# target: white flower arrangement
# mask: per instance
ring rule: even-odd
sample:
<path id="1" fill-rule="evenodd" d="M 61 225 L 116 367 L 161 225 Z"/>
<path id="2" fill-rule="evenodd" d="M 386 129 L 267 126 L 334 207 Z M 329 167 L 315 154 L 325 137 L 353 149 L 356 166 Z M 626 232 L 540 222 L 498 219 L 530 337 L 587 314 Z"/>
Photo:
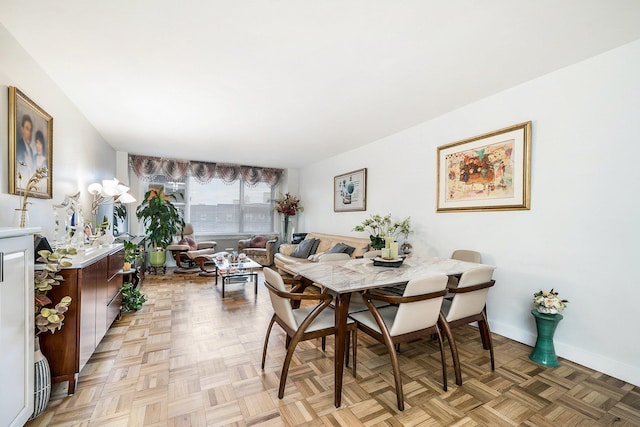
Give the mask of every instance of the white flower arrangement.
<path id="1" fill-rule="evenodd" d="M 533 301 L 536 308 L 538 312 L 546 314 L 557 314 L 566 308 L 566 305 L 569 301 L 565 299 L 561 299 L 558 295 L 559 294 L 552 289 L 549 291 L 539 291 L 534 294 Z"/>

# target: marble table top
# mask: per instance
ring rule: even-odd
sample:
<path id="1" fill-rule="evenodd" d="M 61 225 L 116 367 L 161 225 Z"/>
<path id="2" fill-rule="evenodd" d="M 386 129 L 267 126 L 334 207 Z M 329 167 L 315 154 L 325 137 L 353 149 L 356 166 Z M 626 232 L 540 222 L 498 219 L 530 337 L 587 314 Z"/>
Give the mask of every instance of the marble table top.
<path id="1" fill-rule="evenodd" d="M 479 264 L 444 258 L 420 256 L 410 256 L 404 260 L 403 264 L 399 268 L 374 266 L 372 259 L 354 259 L 346 261 L 336 261 L 287 265 L 287 269 L 293 273 L 301 275 L 314 282 L 338 293 L 345 293 L 406 283 L 413 279 L 439 274 L 452 275 L 458 275 L 479 266 Z"/>

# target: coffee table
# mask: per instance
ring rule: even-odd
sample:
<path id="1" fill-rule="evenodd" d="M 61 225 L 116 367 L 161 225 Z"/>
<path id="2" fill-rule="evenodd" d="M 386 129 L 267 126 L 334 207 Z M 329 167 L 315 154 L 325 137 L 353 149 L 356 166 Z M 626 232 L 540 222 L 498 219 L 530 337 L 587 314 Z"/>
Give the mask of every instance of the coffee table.
<path id="1" fill-rule="evenodd" d="M 222 298 L 225 298 L 225 287 L 230 284 L 237 283 L 247 283 L 247 278 L 254 283 L 254 292 L 257 296 L 258 280 L 258 273 L 254 270 L 262 267 L 262 265 L 246 257 L 244 260 L 237 263 L 230 263 L 228 259 L 225 258 L 221 260 L 214 259 L 213 261 L 214 271 L 213 271 L 216 281 L 216 287 L 218 283 L 218 279 L 220 276 L 222 287 Z M 238 281 L 238 279 L 244 279 L 242 282 Z"/>

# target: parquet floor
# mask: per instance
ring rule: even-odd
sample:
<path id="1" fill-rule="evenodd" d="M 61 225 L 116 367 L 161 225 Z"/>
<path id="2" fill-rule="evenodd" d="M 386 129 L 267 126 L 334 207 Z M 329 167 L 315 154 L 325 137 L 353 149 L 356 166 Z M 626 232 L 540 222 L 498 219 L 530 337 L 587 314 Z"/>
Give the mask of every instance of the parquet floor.
<path id="1" fill-rule="evenodd" d="M 284 355 L 284 334 L 275 326 L 272 335 L 265 371 L 260 370 L 262 342 L 272 311 L 266 290 L 261 286 L 257 298 L 251 285 L 230 285 L 224 300 L 211 279 L 190 275 L 174 275 L 168 272 L 165 276 L 148 276 L 141 289 L 150 298 L 141 311 L 126 315 L 114 324 L 81 374 L 76 395 L 65 397 L 66 384 L 56 384 L 48 410 L 27 426 L 258 426 L 515 426 L 640 426 L 640 388 L 565 360 L 555 369 L 542 368 L 528 360 L 529 347 L 494 334 L 497 370 L 490 372 L 488 352 L 482 350 L 477 331 L 471 327 L 454 330 L 461 356 L 464 386 L 456 387 L 449 353 L 449 392 L 442 392 L 438 343 L 425 341 L 403 345 L 400 355 L 406 401 L 404 413 L 397 410 L 389 359 L 384 347 L 363 334 L 359 336 L 357 380 L 345 369 L 343 407 L 336 409 L 333 405 L 333 339 L 328 339 L 326 352 L 321 352 L 319 341 L 302 342 L 298 347 L 290 371 L 284 399 L 277 399 L 279 372 Z"/>

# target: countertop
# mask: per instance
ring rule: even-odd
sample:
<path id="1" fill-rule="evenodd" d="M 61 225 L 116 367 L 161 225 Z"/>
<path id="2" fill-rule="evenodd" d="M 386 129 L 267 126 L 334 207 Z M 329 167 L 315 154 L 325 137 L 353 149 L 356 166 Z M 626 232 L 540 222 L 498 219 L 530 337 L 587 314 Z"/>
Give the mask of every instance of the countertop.
<path id="1" fill-rule="evenodd" d="M 82 249 L 80 249 L 76 255 L 64 255 L 72 262 L 72 266 L 66 268 L 83 268 L 102 258 L 118 251 L 124 247 L 122 243 L 115 243 L 110 245 L 98 246 L 94 247 L 94 246 L 87 245 Z M 44 268 L 44 264 L 36 263 L 36 270 Z"/>
<path id="2" fill-rule="evenodd" d="M 24 228 L 12 227 L 0 227 L 0 238 L 6 238 L 22 236 L 27 235 L 32 235 L 41 232 L 41 227 L 28 227 Z"/>

